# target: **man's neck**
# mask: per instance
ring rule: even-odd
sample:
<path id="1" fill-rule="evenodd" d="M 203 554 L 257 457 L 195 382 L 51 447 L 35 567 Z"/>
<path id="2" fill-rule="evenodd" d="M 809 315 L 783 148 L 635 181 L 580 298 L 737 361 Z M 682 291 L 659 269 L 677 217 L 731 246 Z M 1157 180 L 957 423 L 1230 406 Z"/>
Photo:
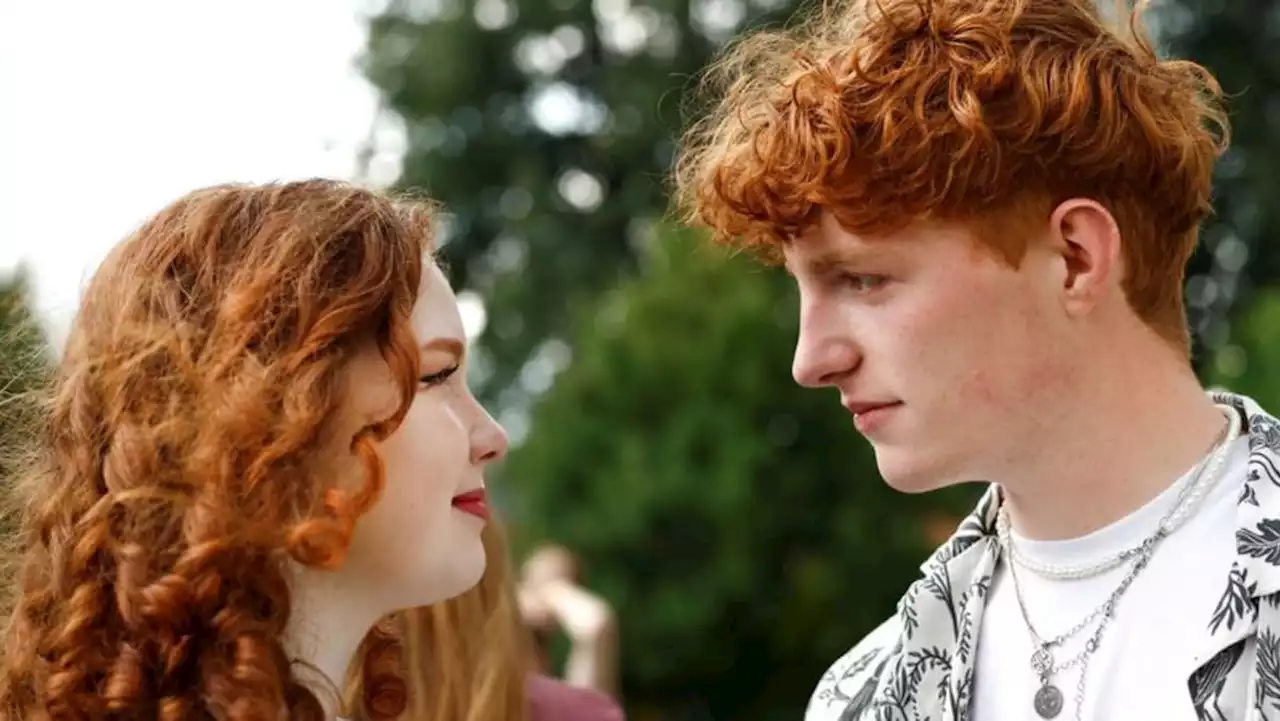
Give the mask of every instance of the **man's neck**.
<path id="1" fill-rule="evenodd" d="M 293 606 L 284 641 L 286 653 L 296 662 L 300 680 L 311 688 L 324 708 L 326 719 L 334 719 L 340 711 L 341 696 L 348 670 L 364 637 L 381 615 L 356 594 L 345 592 L 337 575 L 318 570 L 297 568 L 293 581 Z"/>
<path id="2" fill-rule="evenodd" d="M 1171 356 L 1126 363 L 1125 358 L 1141 358 L 1142 354 L 1110 354 L 1105 366 L 1091 368 L 1057 409 L 1043 409 L 1055 418 L 1045 437 L 1027 442 L 1030 447 L 999 477 L 1015 532 L 1034 539 L 1077 538 L 1118 521 L 1160 494 L 1192 468 L 1209 452 L 1227 421 L 1185 362 Z"/>

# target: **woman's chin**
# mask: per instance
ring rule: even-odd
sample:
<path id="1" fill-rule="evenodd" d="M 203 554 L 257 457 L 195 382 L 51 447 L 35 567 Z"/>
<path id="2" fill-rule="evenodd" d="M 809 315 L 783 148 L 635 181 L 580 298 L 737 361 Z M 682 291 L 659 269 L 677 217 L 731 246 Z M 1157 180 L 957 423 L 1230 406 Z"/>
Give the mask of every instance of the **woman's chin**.
<path id="1" fill-rule="evenodd" d="M 447 569 L 441 574 L 442 578 L 437 585 L 436 594 L 439 598 L 429 603 L 438 603 L 463 594 L 475 587 L 481 580 L 487 564 L 487 555 L 479 533 L 475 533 L 471 538 L 459 539 L 454 546 Z"/>

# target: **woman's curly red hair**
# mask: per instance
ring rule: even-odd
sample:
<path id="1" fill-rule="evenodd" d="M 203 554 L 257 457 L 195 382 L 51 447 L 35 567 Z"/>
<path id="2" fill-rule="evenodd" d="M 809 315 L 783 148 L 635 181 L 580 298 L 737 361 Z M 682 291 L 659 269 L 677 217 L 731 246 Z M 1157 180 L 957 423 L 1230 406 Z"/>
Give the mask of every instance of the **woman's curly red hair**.
<path id="1" fill-rule="evenodd" d="M 1113 211 L 1122 234 L 1128 271 L 1126 290 L 1137 314 L 1169 339 L 1185 345 L 1182 279 L 1203 219 L 1210 213 L 1211 170 L 1227 142 L 1228 126 L 1217 83 L 1206 70 L 1190 62 L 1158 59 L 1140 25 L 1140 10 L 1117 6 L 1130 19 L 1125 32 L 1109 31 L 1091 0 L 851 0 L 821 8 L 793 30 L 760 32 L 737 43 L 712 65 L 703 87 L 712 107 L 687 133 L 675 170 L 676 199 L 690 222 L 710 227 L 717 240 L 776 253 L 826 209 L 851 231 L 873 235 L 892 232 L 921 217 L 972 223 L 977 237 L 1014 265 L 1021 259 L 1028 221 L 1043 222 L 1057 203 L 1071 197 L 1093 197 Z"/>
<path id="2" fill-rule="evenodd" d="M 17 491 L 23 505 L 13 607 L 6 631 L 0 687 L 0 720 L 131 719 L 249 721 L 323 718 L 317 695 L 296 677 L 281 643 L 291 605 L 287 573 L 289 560 L 322 568 L 341 564 L 355 522 L 379 497 L 384 477 L 375 444 L 399 426 L 417 387 L 418 353 L 409 320 L 431 244 L 431 205 L 398 201 L 344 183 L 316 180 L 263 186 L 228 185 L 197 191 L 168 206 L 113 251 L 89 285 L 63 355 L 37 462 Z M 351 356 L 366 343 L 376 343 L 401 388 L 401 403 L 395 413 L 347 438 L 336 438 L 334 423 L 344 409 L 344 374 Z M 368 640 L 366 706 L 394 717 L 404 707 L 404 684 L 386 673 L 387 659 L 396 657 L 393 640 Z M 357 457 L 367 472 L 360 488 L 344 488 L 331 464 L 336 452 Z M 400 699 L 389 707 L 375 695 Z"/>

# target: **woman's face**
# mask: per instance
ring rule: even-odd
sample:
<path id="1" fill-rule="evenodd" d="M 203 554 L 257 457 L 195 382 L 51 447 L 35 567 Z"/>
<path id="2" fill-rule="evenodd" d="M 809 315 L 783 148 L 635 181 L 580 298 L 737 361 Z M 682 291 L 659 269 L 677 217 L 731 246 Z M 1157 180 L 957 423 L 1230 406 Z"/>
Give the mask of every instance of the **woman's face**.
<path id="1" fill-rule="evenodd" d="M 486 465 L 504 455 L 508 444 L 503 430 L 475 399 L 466 384 L 466 349 L 464 332 L 455 297 L 444 275 L 434 263 L 427 263 L 411 323 L 419 344 L 422 377 L 406 416 L 397 430 L 378 447 L 385 471 L 385 489 L 373 508 L 358 520 L 348 554 L 339 572 L 389 610 L 432 604 L 459 594 L 477 584 L 485 568 L 486 556 L 480 533 L 488 521 L 483 474 Z M 366 424 L 386 417 L 396 408 L 400 396 L 387 365 L 375 349 L 369 348 L 353 361 L 350 392 L 353 404 Z"/>

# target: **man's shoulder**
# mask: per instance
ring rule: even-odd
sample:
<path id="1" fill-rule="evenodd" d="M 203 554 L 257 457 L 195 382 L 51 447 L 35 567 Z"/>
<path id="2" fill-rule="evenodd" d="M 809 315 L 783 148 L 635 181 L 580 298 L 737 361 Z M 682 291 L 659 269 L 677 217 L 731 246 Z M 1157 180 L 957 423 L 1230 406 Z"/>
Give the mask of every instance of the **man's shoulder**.
<path id="1" fill-rule="evenodd" d="M 881 624 L 831 665 L 821 678 L 810 699 L 804 721 L 854 721 L 861 718 L 862 712 L 868 708 L 886 662 L 897 647 L 901 633 L 901 625 L 896 615 Z"/>

